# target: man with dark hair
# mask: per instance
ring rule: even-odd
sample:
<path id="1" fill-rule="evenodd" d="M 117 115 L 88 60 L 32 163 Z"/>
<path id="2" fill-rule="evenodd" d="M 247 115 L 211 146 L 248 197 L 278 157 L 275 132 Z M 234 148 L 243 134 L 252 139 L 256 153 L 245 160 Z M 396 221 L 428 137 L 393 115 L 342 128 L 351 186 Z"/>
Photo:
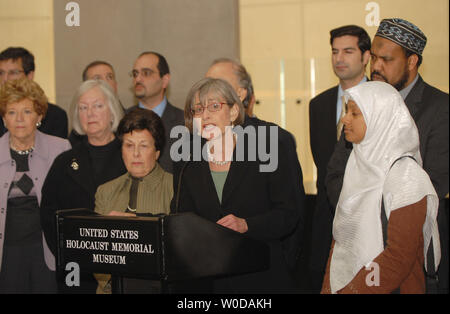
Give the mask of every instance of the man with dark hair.
<path id="1" fill-rule="evenodd" d="M 27 50 L 21 47 L 10 47 L 0 53 L 0 84 L 2 84 L 9 80 L 19 79 L 26 77 L 31 80 L 34 80 L 35 68 L 34 56 Z M 62 109 L 54 104 L 48 103 L 48 110 L 38 129 L 40 131 L 47 134 L 57 136 L 63 138 L 67 138 L 68 132 L 68 121 L 66 112 Z M 0 136 L 7 132 L 2 119 L 0 119 Z"/>
<path id="2" fill-rule="evenodd" d="M 445 208 L 445 196 L 449 190 L 449 95 L 425 83 L 418 73 L 418 69 L 427 40 L 422 31 L 416 26 L 409 22 L 402 19 L 395 18 L 382 20 L 372 42 L 370 71 L 372 80 L 384 81 L 395 87 L 399 92 L 404 100 L 418 128 L 420 143 L 420 150 L 424 169 L 430 177 L 440 201 L 437 219 L 439 230 L 441 246 L 441 259 L 437 274 L 439 281 L 439 292 L 448 294 L 449 264 L 449 218 Z M 341 190 L 346 164 L 352 149 L 351 145 L 346 147 L 343 136 L 338 143 L 328 165 L 326 181 L 326 190 L 331 203 L 336 206 Z"/>
<path id="3" fill-rule="evenodd" d="M 311 100 L 309 109 L 310 121 L 310 142 L 312 154 L 317 170 L 317 193 L 314 211 L 312 217 L 311 250 L 309 264 L 310 281 L 312 292 L 320 292 L 330 248 L 332 235 L 332 224 L 334 216 L 334 208 L 328 200 L 324 183 L 326 174 L 326 167 L 342 130 L 340 119 L 345 107 L 342 101 L 342 96 L 345 90 L 367 80 L 365 76 L 365 70 L 370 58 L 370 50 L 371 46 L 370 37 L 364 29 L 355 25 L 346 25 L 330 31 L 331 59 L 334 72 L 339 80 L 339 84 L 323 92 Z"/>
<path id="4" fill-rule="evenodd" d="M 254 92 L 251 77 L 244 66 L 240 62 L 227 58 L 220 58 L 213 61 L 205 76 L 225 80 L 233 87 L 244 106 L 246 114 L 244 122 L 244 126 L 252 126 L 256 128 L 263 126 L 267 127 L 278 126 L 278 138 L 279 142 L 286 150 L 288 161 L 291 169 L 292 179 L 291 183 L 285 183 L 296 186 L 296 197 L 299 220 L 294 230 L 287 236 L 282 241 L 283 248 L 287 264 L 293 274 L 296 275 L 300 255 L 303 251 L 304 213 L 305 195 L 303 183 L 303 178 L 301 166 L 297 154 L 295 137 L 288 131 L 271 122 L 260 120 L 253 115 Z"/>
<path id="5" fill-rule="evenodd" d="M 164 56 L 155 52 L 143 52 L 137 59 L 130 74 L 133 80 L 134 93 L 139 102 L 138 105 L 131 107 L 128 111 L 139 107 L 145 109 L 152 110 L 161 117 L 165 130 L 166 143 L 158 161 L 164 170 L 173 174 L 173 162 L 170 156 L 170 148 L 177 139 L 170 138 L 170 132 L 173 127 L 180 125 L 184 125 L 184 112 L 180 109 L 170 104 L 167 99 L 165 94 L 170 81 L 170 73 L 168 64 Z"/>

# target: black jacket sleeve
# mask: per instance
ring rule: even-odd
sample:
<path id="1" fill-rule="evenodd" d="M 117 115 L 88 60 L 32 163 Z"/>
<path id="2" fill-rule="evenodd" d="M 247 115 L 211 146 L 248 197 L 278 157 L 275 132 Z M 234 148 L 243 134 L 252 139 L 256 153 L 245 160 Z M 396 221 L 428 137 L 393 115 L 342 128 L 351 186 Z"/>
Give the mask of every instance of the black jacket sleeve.
<path id="1" fill-rule="evenodd" d="M 336 207 L 342 187 L 346 164 L 351 152 L 352 148 L 351 143 L 345 141 L 344 135 L 342 135 L 340 139 L 336 145 L 333 153 L 327 167 L 327 172 L 325 180 L 325 184 L 327 192 L 328 197 L 334 211 Z"/>

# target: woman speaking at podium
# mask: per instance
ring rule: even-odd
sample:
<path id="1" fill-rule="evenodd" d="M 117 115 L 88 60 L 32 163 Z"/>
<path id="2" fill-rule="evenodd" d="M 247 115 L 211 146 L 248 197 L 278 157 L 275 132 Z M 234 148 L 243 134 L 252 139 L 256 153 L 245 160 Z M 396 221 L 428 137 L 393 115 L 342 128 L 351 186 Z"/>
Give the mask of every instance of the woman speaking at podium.
<path id="1" fill-rule="evenodd" d="M 256 137 L 252 137 L 242 132 L 235 132 L 236 128 L 244 127 L 244 108 L 233 88 L 226 82 L 219 79 L 205 78 L 195 84 L 189 92 L 185 106 L 185 122 L 193 137 L 201 135 L 202 159 L 176 163 L 174 169 L 174 191 L 179 190 L 179 197 L 175 195 L 171 205 L 172 212 L 191 212 L 227 228 L 265 242 L 270 245 L 270 269 L 266 271 L 233 276 L 214 280 L 214 293 L 286 293 L 293 292 L 294 283 L 288 272 L 288 268 L 282 251 L 281 238 L 292 231 L 299 217 L 296 208 L 294 186 L 285 183 L 291 181 L 283 146 L 276 138 L 277 150 L 269 155 L 278 160 L 277 167 L 267 172 L 262 171 L 264 164 L 259 157 L 249 158 L 260 143 L 269 140 L 269 129 L 265 133 L 255 128 Z"/>

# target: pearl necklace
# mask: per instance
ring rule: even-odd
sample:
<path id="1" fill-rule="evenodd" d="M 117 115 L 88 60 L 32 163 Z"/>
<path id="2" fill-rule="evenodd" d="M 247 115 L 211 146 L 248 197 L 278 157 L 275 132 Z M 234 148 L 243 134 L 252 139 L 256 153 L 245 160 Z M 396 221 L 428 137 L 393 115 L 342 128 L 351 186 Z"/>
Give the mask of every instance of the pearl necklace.
<path id="1" fill-rule="evenodd" d="M 214 158 L 210 152 L 209 148 L 209 146 L 207 151 L 208 153 L 208 161 L 213 163 L 213 164 L 221 166 L 225 165 L 231 161 L 220 161 L 214 160 Z"/>
<path id="2" fill-rule="evenodd" d="M 225 165 L 231 161 L 216 161 L 212 159 L 209 160 L 209 161 L 216 165 L 222 166 Z"/>
<path id="3" fill-rule="evenodd" d="M 220 161 L 214 160 L 214 159 L 210 151 L 210 146 L 208 141 L 207 145 L 207 149 L 208 161 L 213 163 L 214 164 L 219 166 L 223 166 L 231 162 L 231 160 L 226 161 Z M 237 134 L 235 133 L 233 133 L 234 140 L 237 141 Z"/>
<path id="4" fill-rule="evenodd" d="M 24 150 L 19 150 L 15 148 L 10 145 L 10 148 L 15 152 L 20 155 L 26 155 L 34 151 L 34 146 L 31 147 L 31 148 Z"/>

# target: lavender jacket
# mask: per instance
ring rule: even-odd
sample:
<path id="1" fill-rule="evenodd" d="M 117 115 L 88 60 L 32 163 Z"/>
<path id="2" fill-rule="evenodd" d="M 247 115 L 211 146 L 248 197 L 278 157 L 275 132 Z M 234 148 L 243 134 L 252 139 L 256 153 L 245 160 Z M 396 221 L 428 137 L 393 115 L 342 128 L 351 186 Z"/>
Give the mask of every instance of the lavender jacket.
<path id="1" fill-rule="evenodd" d="M 30 175 L 33 181 L 37 195 L 39 205 L 41 201 L 41 189 L 47 174 L 55 158 L 61 153 L 71 148 L 70 143 L 66 140 L 58 137 L 52 136 L 36 131 L 35 138 L 35 149 L 29 156 L 29 163 Z M 3 247 L 5 235 L 5 226 L 7 206 L 8 194 L 11 185 L 16 171 L 16 165 L 10 154 L 9 137 L 9 131 L 0 138 L 0 271 L 3 254 Z M 55 270 L 55 259 L 48 247 L 43 234 L 42 233 L 45 262 L 50 270 Z"/>

